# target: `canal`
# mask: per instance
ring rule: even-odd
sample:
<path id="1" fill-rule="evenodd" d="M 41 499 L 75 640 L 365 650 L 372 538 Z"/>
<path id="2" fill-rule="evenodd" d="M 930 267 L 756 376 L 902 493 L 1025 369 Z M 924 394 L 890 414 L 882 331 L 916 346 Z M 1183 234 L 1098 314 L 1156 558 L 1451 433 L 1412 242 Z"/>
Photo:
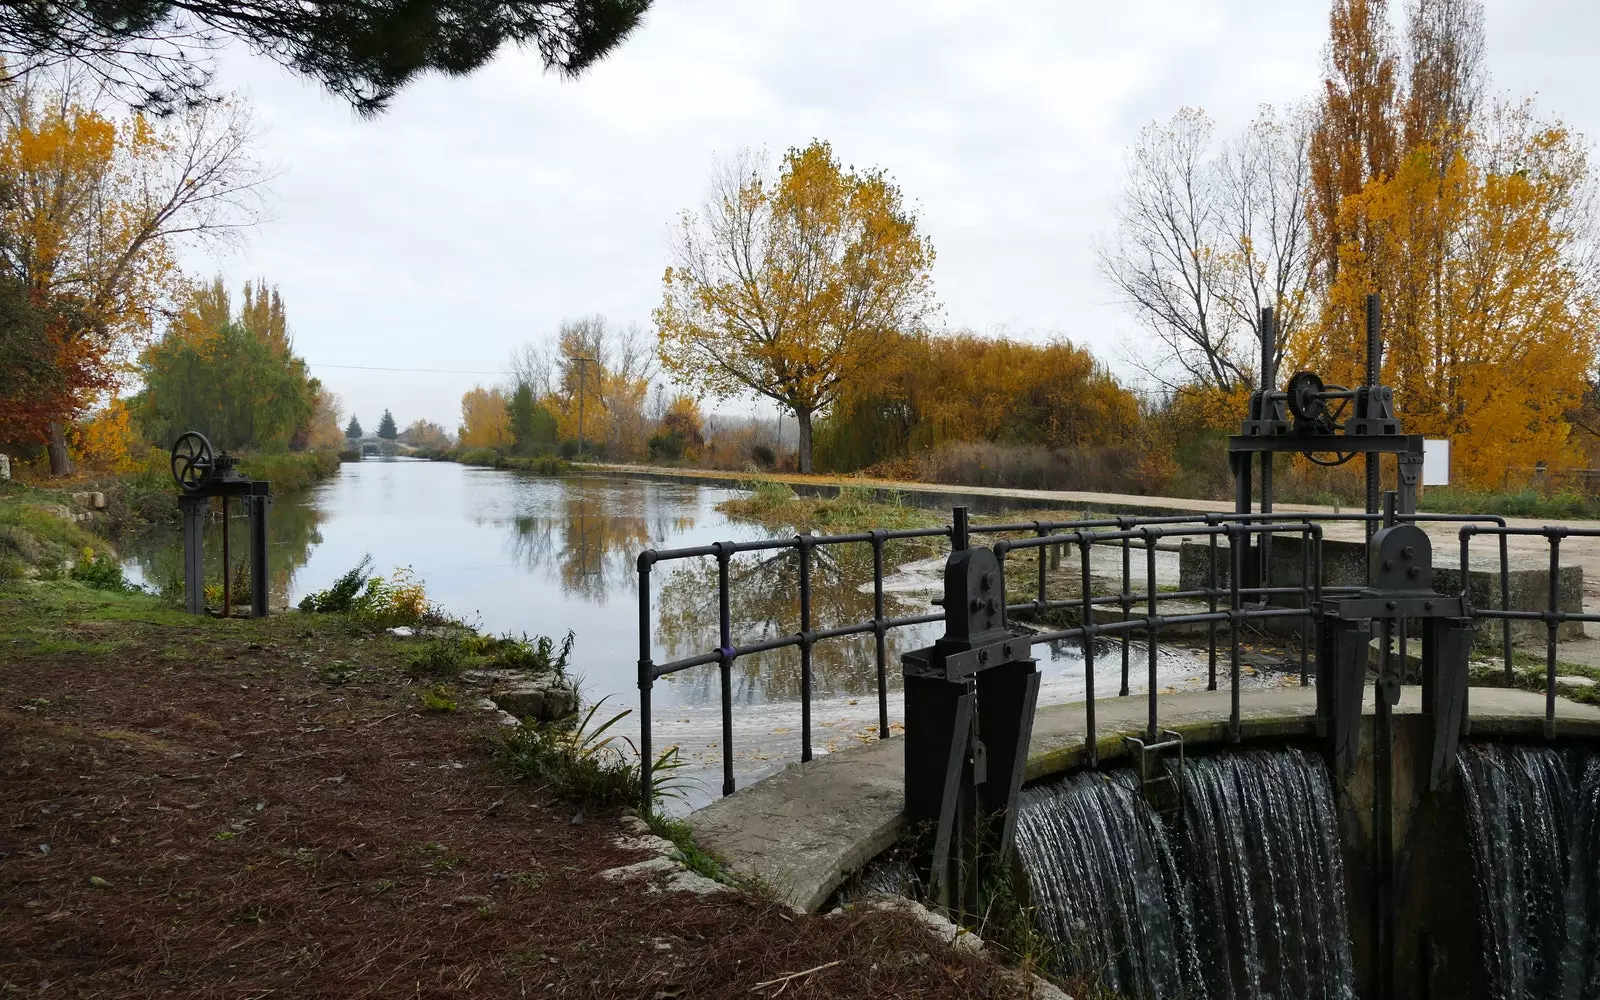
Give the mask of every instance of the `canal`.
<path id="1" fill-rule="evenodd" d="M 553 477 L 396 458 L 345 464 L 337 476 L 303 493 L 278 497 L 271 512 L 272 604 L 276 610 L 327 586 L 369 554 L 378 574 L 408 566 L 441 608 L 494 633 L 577 635 L 570 671 L 579 678 L 586 700 L 607 699 L 601 717 L 638 706 L 637 554 L 642 550 L 768 537 L 773 531 L 730 519 L 717 508 L 737 491 L 715 487 L 594 475 Z M 741 786 L 799 758 L 799 652 L 789 649 L 739 659 L 734 669 L 734 770 Z M 871 635 L 820 642 L 814 654 L 813 749 L 818 755 L 877 737 L 876 665 Z M 719 685 L 715 666 L 666 677 L 655 685 L 655 745 L 679 744 L 687 761 L 690 805 L 710 798 L 721 768 Z M 663 565 L 653 574 L 654 657 L 659 662 L 716 648 L 717 642 L 716 562 L 705 559 Z M 735 642 L 750 642 L 799 630 L 793 552 L 742 554 L 733 564 Z M 816 628 L 868 620 L 872 617 L 871 550 L 866 544 L 818 550 L 813 569 Z M 942 551 L 907 541 L 887 548 L 889 615 L 925 613 L 941 585 Z M 128 541 L 124 547 L 129 578 L 154 587 L 170 581 L 180 564 L 177 529 L 167 526 Z M 1086 693 L 1083 657 L 1075 644 L 1041 650 L 1041 705 L 1081 700 Z M 941 628 L 927 624 L 890 633 L 889 658 L 891 730 L 899 726 L 898 663 L 900 652 L 930 643 Z M 1204 683 L 1204 663 L 1182 649 L 1160 650 L 1160 684 L 1181 689 Z M 1117 695 L 1119 653 L 1108 644 L 1096 680 L 1097 696 Z M 220 524 L 207 539 L 208 574 L 220 577 Z M 247 537 L 242 519 L 231 530 L 234 559 L 241 562 Z M 1135 643 L 1134 691 L 1140 691 L 1145 652 Z M 1163 575 L 1175 573 L 1175 555 L 1161 552 Z"/>

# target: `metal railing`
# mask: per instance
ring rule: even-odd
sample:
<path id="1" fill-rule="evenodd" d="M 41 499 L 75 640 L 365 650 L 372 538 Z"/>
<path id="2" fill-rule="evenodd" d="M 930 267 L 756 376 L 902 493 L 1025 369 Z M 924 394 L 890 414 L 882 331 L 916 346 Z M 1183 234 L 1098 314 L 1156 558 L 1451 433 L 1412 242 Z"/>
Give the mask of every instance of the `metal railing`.
<path id="1" fill-rule="evenodd" d="M 1600 616 L 1563 612 L 1557 607 L 1556 554 L 1560 535 L 1600 535 L 1600 530 L 1510 528 L 1495 516 L 1428 514 L 1382 514 L 1226 513 L 970 525 L 964 508 L 957 508 L 951 525 L 933 528 L 868 531 L 834 536 L 798 535 L 794 537 L 645 551 L 638 556 L 640 735 L 641 786 L 647 801 L 652 789 L 652 697 L 655 680 L 700 666 L 716 665 L 720 674 L 722 795 L 735 791 L 732 670 L 738 658 L 789 648 L 798 649 L 800 664 L 800 760 L 812 760 L 813 651 L 819 642 L 871 634 L 874 640 L 879 739 L 890 738 L 888 636 L 894 630 L 943 621 L 944 612 L 885 616 L 885 544 L 895 540 L 944 539 L 953 548 L 965 548 L 973 535 L 1030 536 L 995 539 L 994 548 L 1003 568 L 1008 554 L 1037 550 L 1037 582 L 1032 600 L 1006 601 L 1007 612 L 1040 615 L 1071 608 L 1078 611 L 1082 621 L 1073 627 L 1035 631 L 1029 645 L 1066 641 L 1082 642 L 1085 662 L 1087 748 L 1091 763 L 1097 763 L 1096 737 L 1095 638 L 1117 638 L 1121 647 L 1121 697 L 1130 693 L 1131 636 L 1143 633 L 1147 650 L 1148 737 L 1159 735 L 1157 646 L 1162 629 L 1199 624 L 1207 625 L 1208 691 L 1217 689 L 1219 626 L 1229 628 L 1228 673 L 1232 690 L 1228 733 L 1237 741 L 1241 723 L 1241 627 L 1247 623 L 1286 618 L 1306 618 L 1298 649 L 1300 683 L 1310 683 L 1309 649 L 1315 643 L 1323 597 L 1355 593 L 1357 586 L 1322 586 L 1324 523 L 1467 522 L 1461 533 L 1461 590 L 1474 617 L 1503 619 L 1503 653 L 1508 687 L 1514 680 L 1511 623 L 1516 618 L 1550 623 L 1548 715 L 1554 724 L 1554 634 L 1562 621 L 1600 621 Z M 717 560 L 717 648 L 662 663 L 653 661 L 651 575 L 660 564 L 706 558 Z M 730 601 L 732 560 L 739 553 L 794 550 L 797 556 L 798 631 L 745 644 L 735 643 Z M 872 546 L 873 615 L 870 619 L 816 629 L 812 604 L 812 557 L 820 549 L 853 544 Z M 1552 540 L 1550 608 L 1546 611 L 1509 611 L 1509 562 L 1506 535 L 1544 534 Z M 1205 538 L 1207 550 L 1206 587 L 1162 591 L 1156 583 L 1156 545 L 1163 540 Z M 1270 560 L 1263 556 L 1258 584 L 1244 587 L 1246 555 L 1252 537 L 1264 541 L 1285 534 L 1301 536 L 1299 582 L 1272 586 Z M 1479 534 L 1499 535 L 1500 609 L 1471 609 L 1468 542 Z M 1122 550 L 1121 590 L 1114 594 L 1094 594 L 1090 552 L 1096 546 L 1114 546 Z M 1068 546 L 1079 550 L 1079 595 L 1053 601 L 1048 594 L 1049 567 Z M 1145 549 L 1144 590 L 1133 591 L 1132 551 Z M 1206 610 L 1163 615 L 1161 602 L 1204 601 Z M 1097 623 L 1096 607 L 1119 609 L 1120 619 Z M 1218 580 L 1224 539 L 1229 560 L 1226 586 Z M 1403 619 L 1398 627 L 1399 656 L 1404 664 L 1407 636 Z M 1298 597 L 1302 606 L 1272 606 L 1272 597 Z"/>

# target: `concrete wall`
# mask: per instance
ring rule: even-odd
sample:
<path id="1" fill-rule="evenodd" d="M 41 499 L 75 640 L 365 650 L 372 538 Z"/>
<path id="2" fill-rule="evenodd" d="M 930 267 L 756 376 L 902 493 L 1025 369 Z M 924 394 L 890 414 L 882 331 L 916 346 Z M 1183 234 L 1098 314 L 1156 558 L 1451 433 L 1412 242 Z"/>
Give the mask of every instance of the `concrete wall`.
<path id="1" fill-rule="evenodd" d="M 1363 586 L 1368 578 L 1364 543 L 1327 540 L 1323 542 L 1323 586 Z M 1548 605 L 1549 572 L 1547 568 L 1515 567 L 1509 570 L 1510 606 L 1512 610 L 1543 611 Z M 1273 540 L 1269 582 L 1275 586 L 1296 586 L 1302 581 L 1302 539 L 1298 536 L 1281 536 Z M 1469 576 L 1469 599 L 1474 608 L 1500 608 L 1499 561 L 1484 557 L 1473 563 Z M 1180 588 L 1186 590 L 1205 589 L 1209 583 L 1210 550 L 1206 542 L 1184 541 L 1179 554 Z M 1562 566 L 1557 581 L 1558 607 L 1565 612 L 1582 612 L 1583 578 L 1581 566 Z M 1459 567 L 1434 565 L 1433 588 L 1441 594 L 1454 595 L 1461 592 Z M 1532 621 L 1513 621 L 1513 641 L 1519 643 L 1543 642 L 1546 637 L 1546 625 Z M 1499 643 L 1502 627 L 1498 619 L 1478 619 L 1475 630 L 1478 643 L 1489 648 Z M 1218 543 L 1217 576 L 1219 588 L 1229 584 L 1231 564 L 1226 543 Z M 1256 585 L 1260 555 L 1253 544 L 1245 555 L 1245 583 Z M 1583 638 L 1583 622 L 1566 622 L 1557 631 L 1561 640 Z M 1282 595 L 1271 602 L 1285 606 L 1302 606 L 1293 596 Z M 1284 619 L 1280 624 L 1297 627 L 1297 620 Z"/>

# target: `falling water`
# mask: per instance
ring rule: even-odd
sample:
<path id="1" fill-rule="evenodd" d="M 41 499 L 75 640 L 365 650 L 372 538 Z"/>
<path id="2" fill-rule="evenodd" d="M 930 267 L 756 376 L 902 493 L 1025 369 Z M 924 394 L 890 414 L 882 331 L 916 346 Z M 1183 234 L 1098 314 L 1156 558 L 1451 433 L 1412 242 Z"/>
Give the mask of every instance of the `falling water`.
<path id="1" fill-rule="evenodd" d="M 1593 932 L 1600 927 L 1596 896 L 1600 886 L 1594 864 L 1600 857 L 1600 756 L 1552 748 L 1488 744 L 1463 746 L 1458 752 L 1480 893 L 1485 964 L 1492 995 L 1508 1000 L 1589 1000 L 1600 997 L 1600 962 L 1595 955 Z"/>
<path id="2" fill-rule="evenodd" d="M 1294 749 L 1217 755 L 1193 761 L 1188 766 L 1185 864 L 1200 941 L 1203 974 L 1213 996 L 1229 998 L 1324 998 L 1346 1000 L 1354 996 L 1354 979 L 1336 815 L 1329 776 L 1319 760 Z"/>
<path id="3" fill-rule="evenodd" d="M 1024 792 L 1016 838 L 1043 930 L 1057 945 L 1056 961 L 1064 971 L 1096 977 L 1103 988 L 1141 1000 L 1199 997 L 1233 1000 L 1353 998 L 1353 972 L 1331 787 L 1323 765 L 1305 754 L 1292 750 L 1222 755 L 1188 762 L 1185 821 L 1176 832 L 1148 806 L 1130 772 L 1086 773 Z"/>

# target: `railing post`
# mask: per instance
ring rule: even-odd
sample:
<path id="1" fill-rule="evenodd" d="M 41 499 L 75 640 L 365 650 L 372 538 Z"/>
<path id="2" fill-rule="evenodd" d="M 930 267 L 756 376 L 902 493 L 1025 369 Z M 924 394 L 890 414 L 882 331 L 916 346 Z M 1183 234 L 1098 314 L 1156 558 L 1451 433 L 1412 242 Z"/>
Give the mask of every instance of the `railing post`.
<path id="1" fill-rule="evenodd" d="M 811 716 L 812 657 L 810 571 L 811 538 L 808 534 L 796 535 L 799 559 L 800 640 L 801 674 L 802 749 L 801 760 L 805 762 L 812 760 Z"/>
<path id="2" fill-rule="evenodd" d="M 1561 535 L 1550 529 L 1549 537 L 1550 549 L 1548 594 L 1549 604 L 1547 615 L 1546 707 L 1545 718 L 1545 736 L 1552 739 L 1555 735 L 1556 679 L 1557 639 L 1559 624 L 1558 612 L 1559 582 L 1559 550 Z"/>
<path id="3" fill-rule="evenodd" d="M 885 533 L 881 528 L 871 532 L 873 549 L 874 573 L 874 628 L 879 710 L 879 740 L 889 739 L 889 729 L 887 697 L 886 650 L 886 636 L 883 623 L 884 611 L 883 566 Z"/>
<path id="4" fill-rule="evenodd" d="M 1217 623 L 1215 617 L 1217 610 L 1218 583 L 1217 576 L 1218 536 L 1214 530 L 1208 536 L 1208 613 L 1213 617 L 1207 622 L 1208 636 L 1208 679 L 1207 690 L 1217 690 Z"/>
<path id="5" fill-rule="evenodd" d="M 952 551 L 966 550 L 969 546 L 969 527 L 968 506 L 962 505 L 953 507 L 952 528 Z"/>
<path id="6" fill-rule="evenodd" d="M 1240 631 L 1242 619 L 1242 608 L 1240 582 L 1243 572 L 1248 535 L 1245 525 L 1228 525 L 1230 544 L 1231 563 L 1230 572 L 1230 635 L 1231 639 L 1230 678 L 1231 685 L 1229 735 L 1232 742 L 1239 742 L 1241 738 L 1240 646 Z"/>
<path id="7" fill-rule="evenodd" d="M 1161 531 L 1155 528 L 1144 528 L 1144 534 L 1147 556 L 1147 618 L 1145 632 L 1147 645 L 1148 683 L 1148 739 L 1154 743 L 1160 736 L 1158 720 L 1158 638 L 1159 634 L 1156 571 L 1156 539 L 1160 537 Z"/>
<path id="8" fill-rule="evenodd" d="M 733 644 L 731 638 L 729 582 L 729 562 L 731 553 L 726 542 L 718 542 L 713 544 L 718 563 L 719 585 L 719 658 L 722 717 L 722 736 L 724 767 L 723 796 L 730 795 L 736 790 L 733 771 L 731 670 L 733 659 Z"/>
<path id="9" fill-rule="evenodd" d="M 1123 622 L 1130 620 L 1131 602 L 1131 565 L 1130 540 L 1125 537 L 1121 541 L 1122 571 L 1121 590 L 1119 601 Z M 1120 635 L 1121 653 L 1121 681 L 1119 689 L 1119 697 L 1127 697 L 1130 692 L 1130 631 L 1125 625 Z M 1119 530 L 1126 532 L 1129 527 L 1129 520 L 1120 516 L 1117 520 Z"/>
<path id="10" fill-rule="evenodd" d="M 1095 655 L 1091 573 L 1091 534 L 1086 531 L 1078 531 L 1078 538 L 1081 560 L 1081 598 L 1086 687 L 1086 743 L 1089 766 L 1098 767 L 1098 757 L 1096 723 Z"/>
<path id="11" fill-rule="evenodd" d="M 640 695 L 640 809 L 649 813 L 654 807 L 652 764 L 652 711 L 653 671 L 651 635 L 650 598 L 651 567 L 655 558 L 655 550 L 646 550 L 639 555 L 637 563 L 639 598 L 639 639 L 638 684 Z"/>

